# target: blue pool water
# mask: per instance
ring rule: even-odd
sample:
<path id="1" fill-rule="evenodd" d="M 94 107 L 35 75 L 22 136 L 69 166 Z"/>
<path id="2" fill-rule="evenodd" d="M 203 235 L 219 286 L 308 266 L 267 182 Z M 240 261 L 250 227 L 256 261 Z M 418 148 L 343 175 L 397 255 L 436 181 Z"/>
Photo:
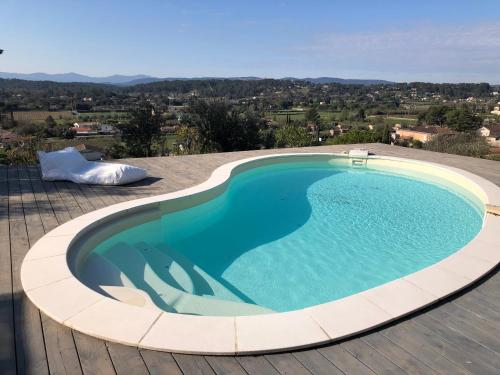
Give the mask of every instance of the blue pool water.
<path id="1" fill-rule="evenodd" d="M 435 184 L 393 174 L 336 166 L 316 161 L 285 163 L 255 168 L 235 176 L 224 193 L 212 200 L 185 210 L 165 214 L 161 218 L 126 230 L 101 243 L 94 252 L 103 256 L 118 244 L 134 246 L 144 252 L 151 269 L 163 280 L 186 293 L 218 299 L 255 304 L 279 312 L 298 309 L 342 298 L 415 272 L 448 256 L 468 243 L 482 229 L 483 211 L 477 203 L 451 189 Z M 127 275 L 135 286 L 147 291 L 158 304 L 168 310 L 165 293 L 157 291 L 158 280 L 144 283 L 141 272 Z M 177 267 L 157 267 L 151 251 L 168 255 L 169 259 L 179 259 Z M 109 255 L 108 259 L 127 274 L 127 267 Z M 196 277 L 192 276 L 193 270 L 198 270 Z"/>

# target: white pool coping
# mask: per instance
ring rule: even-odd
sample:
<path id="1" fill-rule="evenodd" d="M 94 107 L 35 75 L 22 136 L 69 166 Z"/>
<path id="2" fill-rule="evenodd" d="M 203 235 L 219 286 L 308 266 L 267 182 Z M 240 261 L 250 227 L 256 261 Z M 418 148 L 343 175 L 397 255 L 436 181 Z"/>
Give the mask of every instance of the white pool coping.
<path id="1" fill-rule="evenodd" d="M 94 291 L 78 280 L 71 271 L 68 254 L 72 242 L 78 235 L 84 236 L 86 231 L 109 219 L 109 215 L 125 214 L 137 207 L 188 196 L 215 188 L 227 182 L 236 167 L 252 161 L 292 156 L 325 155 L 336 157 L 346 155 L 330 153 L 295 153 L 260 156 L 244 159 L 226 164 L 216 169 L 208 180 L 198 185 L 176 192 L 120 203 L 85 214 L 56 228 L 41 238 L 26 255 L 21 268 L 21 281 L 27 296 L 40 310 L 56 321 L 75 330 L 109 341 L 142 348 L 181 353 L 219 355 L 251 354 L 289 350 L 330 342 L 366 331 L 404 316 L 440 300 L 466 287 L 496 267 L 500 260 L 500 216 L 487 214 L 482 229 L 476 237 L 463 248 L 439 262 L 412 274 L 365 291 L 327 303 L 289 312 L 250 316 L 223 317 L 185 315 L 166 312 L 150 305 L 140 307 L 115 300 Z M 434 163 L 384 156 L 371 156 L 367 159 L 379 162 L 392 161 L 412 164 L 417 170 L 422 168 L 454 175 L 482 198 L 485 204 L 500 206 L 500 188 L 486 179 L 459 169 Z"/>

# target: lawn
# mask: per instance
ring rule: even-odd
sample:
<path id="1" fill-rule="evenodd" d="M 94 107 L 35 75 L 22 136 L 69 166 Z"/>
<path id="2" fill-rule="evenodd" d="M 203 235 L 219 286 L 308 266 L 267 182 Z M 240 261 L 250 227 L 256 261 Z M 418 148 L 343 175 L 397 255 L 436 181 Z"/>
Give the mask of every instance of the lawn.
<path id="1" fill-rule="evenodd" d="M 289 115 L 292 121 L 297 120 L 304 120 L 306 111 L 275 111 L 271 112 L 268 112 L 265 114 L 266 116 L 276 120 L 278 122 L 285 122 L 287 115 Z M 335 121 L 337 117 L 337 113 L 330 111 L 319 111 L 320 116 L 322 120 L 327 121 Z"/>
<path id="2" fill-rule="evenodd" d="M 71 111 L 14 111 L 13 116 L 15 121 L 27 122 L 34 121 L 45 121 L 50 115 L 55 121 L 62 120 L 68 120 L 74 117 Z"/>

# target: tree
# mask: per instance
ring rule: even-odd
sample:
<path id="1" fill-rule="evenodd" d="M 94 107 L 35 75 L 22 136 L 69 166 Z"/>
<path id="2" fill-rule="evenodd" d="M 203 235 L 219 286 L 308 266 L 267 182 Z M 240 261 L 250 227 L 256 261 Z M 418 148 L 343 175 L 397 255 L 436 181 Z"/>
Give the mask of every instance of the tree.
<path id="1" fill-rule="evenodd" d="M 201 152 L 202 148 L 202 144 L 199 133 L 197 128 L 192 126 L 191 127 L 183 126 L 178 129 L 176 133 L 177 137 L 176 143 L 174 145 L 174 153 L 178 155 L 191 154 L 197 154 Z"/>
<path id="2" fill-rule="evenodd" d="M 262 126 L 261 122 L 253 112 L 233 107 L 223 101 L 211 101 L 197 100 L 190 105 L 189 113 L 184 120 L 188 127 L 195 127 L 199 134 L 200 152 L 223 152 L 247 150 L 255 149 L 260 147 L 260 143 L 259 130 Z"/>
<path id="3" fill-rule="evenodd" d="M 446 106 L 430 106 L 427 111 L 420 114 L 419 117 L 419 122 L 423 122 L 429 125 L 445 126 L 446 120 L 446 115 L 450 108 Z"/>
<path id="4" fill-rule="evenodd" d="M 472 112 L 466 107 L 457 108 L 447 112 L 446 115 L 446 125 L 452 129 L 459 132 L 472 132 L 479 128 L 482 123 L 482 119 L 478 116 Z"/>
<path id="5" fill-rule="evenodd" d="M 67 128 L 69 129 L 64 130 L 62 136 L 66 139 L 74 139 L 76 135 L 76 131 L 72 128 Z"/>
<path id="6" fill-rule="evenodd" d="M 387 144 L 390 144 L 391 142 L 391 127 L 387 124 L 386 124 L 380 129 L 381 133 L 380 142 Z M 378 129 L 377 130 L 378 132 Z"/>
<path id="7" fill-rule="evenodd" d="M 352 120 L 355 121 L 364 121 L 366 117 L 365 112 L 363 108 L 360 108 L 356 110 L 351 117 Z"/>
<path id="8" fill-rule="evenodd" d="M 54 119 L 50 114 L 45 120 L 45 122 L 47 126 L 47 127 L 52 128 L 50 127 L 55 127 L 57 125 Z"/>
<path id="9" fill-rule="evenodd" d="M 315 125 L 319 125 L 321 120 L 320 115 L 316 107 L 312 107 L 306 112 L 305 117 L 308 122 L 311 122 L 315 124 Z"/>
<path id="10" fill-rule="evenodd" d="M 130 155 L 138 157 L 149 157 L 153 155 L 153 145 L 159 138 L 161 134 L 161 129 L 162 119 L 160 114 L 156 111 L 153 106 L 149 104 L 145 104 L 142 108 L 134 110 L 131 114 L 131 117 L 129 123 L 122 126 L 122 138 L 127 146 Z"/>
<path id="11" fill-rule="evenodd" d="M 41 123 L 25 122 L 19 122 L 14 131 L 20 135 L 25 136 L 37 137 L 40 138 L 44 136 L 46 132 L 46 128 L 45 124 Z"/>
<path id="12" fill-rule="evenodd" d="M 291 125 L 287 125 L 279 128 L 275 133 L 275 146 L 279 148 L 286 147 L 304 147 L 312 145 L 312 138 L 305 128 L 300 127 Z"/>
<path id="13" fill-rule="evenodd" d="M 311 122 L 315 125 L 316 135 L 316 142 L 319 143 L 319 138 L 321 122 L 321 118 L 319 113 L 316 107 L 311 107 L 306 113 L 305 117 L 307 122 Z"/>

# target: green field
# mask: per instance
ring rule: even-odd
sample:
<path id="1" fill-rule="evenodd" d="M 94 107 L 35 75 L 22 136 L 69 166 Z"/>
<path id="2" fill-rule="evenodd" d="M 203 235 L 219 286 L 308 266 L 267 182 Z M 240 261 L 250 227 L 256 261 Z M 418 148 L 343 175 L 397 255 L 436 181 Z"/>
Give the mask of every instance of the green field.
<path id="1" fill-rule="evenodd" d="M 125 120 L 129 118 L 129 113 L 127 112 L 89 112 L 87 113 L 81 113 L 76 116 L 75 117 L 76 121 L 83 121 L 98 120 L 102 121 L 107 120 Z"/>
<path id="2" fill-rule="evenodd" d="M 390 126 L 394 126 L 395 124 L 408 125 L 416 125 L 418 120 L 417 118 L 411 117 L 388 116 L 387 116 L 381 117 L 382 119 L 384 124 L 386 124 Z M 377 117 L 381 116 L 368 116 L 368 120 L 373 119 L 374 121 Z"/>
<path id="3" fill-rule="evenodd" d="M 274 112 L 268 112 L 264 114 L 269 117 L 278 122 L 285 122 L 287 115 L 289 115 L 292 121 L 297 120 L 304 120 L 305 118 L 306 111 L 278 111 Z M 335 121 L 337 117 L 338 113 L 330 111 L 318 111 L 322 120 L 327 121 Z"/>
<path id="4" fill-rule="evenodd" d="M 168 134 L 165 136 L 166 140 L 166 144 L 167 148 L 172 149 L 173 144 L 176 140 L 177 136 L 174 134 Z"/>
<path id="5" fill-rule="evenodd" d="M 50 116 L 56 120 L 67 120 L 72 118 L 73 114 L 69 111 L 16 111 L 12 113 L 12 114 L 15 121 L 28 122 L 44 121 Z"/>
<path id="6" fill-rule="evenodd" d="M 337 112 L 331 111 L 318 111 L 323 122 L 327 123 L 332 122 L 344 122 L 353 125 L 367 125 L 369 122 L 377 120 L 382 120 L 382 123 L 392 126 L 398 123 L 404 125 L 415 125 L 417 121 L 417 118 L 413 116 L 377 116 L 373 115 L 367 117 L 365 121 L 352 121 L 340 120 L 342 112 L 338 111 Z M 268 112 L 264 115 L 280 123 L 285 123 L 287 115 L 290 116 L 291 121 L 298 120 L 304 120 L 306 111 L 277 111 L 273 112 Z"/>

